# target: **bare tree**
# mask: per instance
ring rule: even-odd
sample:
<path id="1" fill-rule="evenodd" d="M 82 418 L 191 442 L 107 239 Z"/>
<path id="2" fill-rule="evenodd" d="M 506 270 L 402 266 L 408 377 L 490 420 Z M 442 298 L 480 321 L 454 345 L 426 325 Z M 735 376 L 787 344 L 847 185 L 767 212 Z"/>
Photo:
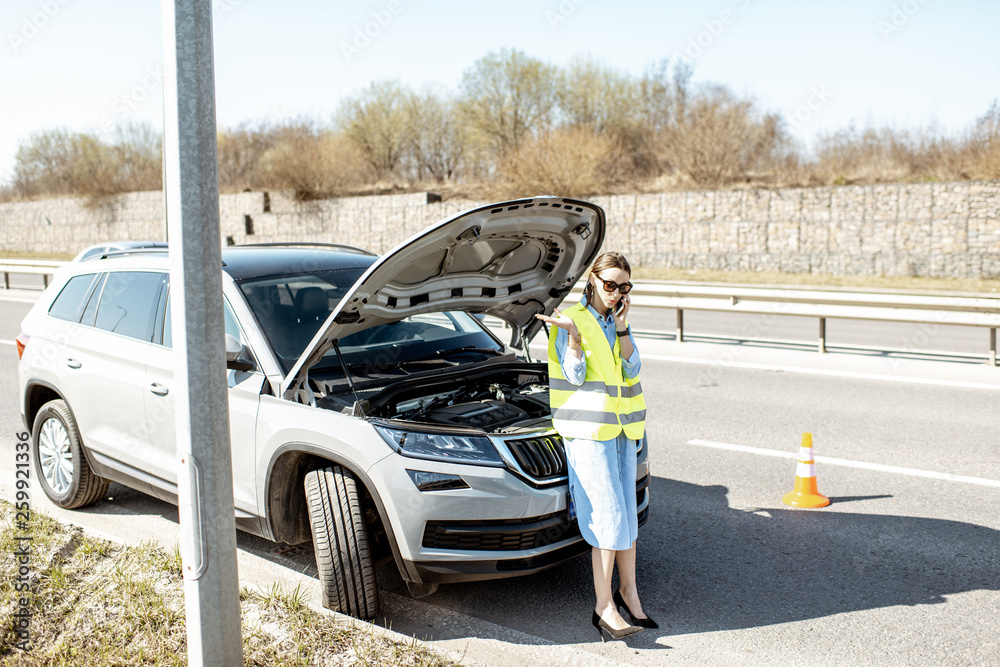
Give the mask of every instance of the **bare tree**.
<path id="1" fill-rule="evenodd" d="M 338 116 L 338 123 L 343 132 L 358 144 L 378 179 L 387 179 L 392 177 L 411 142 L 411 128 L 407 118 L 407 111 L 412 93 L 395 81 L 372 83 L 356 97 L 346 100 L 341 106 Z"/>
<path id="2" fill-rule="evenodd" d="M 492 146 L 497 156 L 503 156 L 516 147 L 533 132 L 542 131 L 550 126 L 556 99 L 555 87 L 556 69 L 517 50 L 505 49 L 499 52 L 487 54 L 464 73 L 460 86 L 462 111 L 472 127 L 483 135 Z"/>
<path id="3" fill-rule="evenodd" d="M 747 179 L 750 172 L 773 157 L 779 150 L 784 140 L 780 118 L 774 114 L 759 114 L 752 100 L 736 98 L 726 87 L 709 86 L 690 96 L 685 94 L 682 107 L 678 106 L 677 123 L 663 132 L 663 148 L 672 164 L 687 174 L 696 184 L 712 187 Z"/>
<path id="4" fill-rule="evenodd" d="M 314 199 L 340 195 L 371 178 L 372 173 L 364 155 L 355 142 L 344 136 L 317 127 L 300 119 L 277 130 L 274 145 L 262 155 L 259 166 L 261 181 L 267 183 L 270 188 L 292 190 L 298 199 Z"/>
<path id="5" fill-rule="evenodd" d="M 220 130 L 217 139 L 220 189 L 225 192 L 236 192 L 267 186 L 263 179 L 260 165 L 263 155 L 277 144 L 282 129 L 263 123 L 254 126 L 248 123 L 244 123 L 234 128 Z M 297 122 L 308 125 L 308 121 L 301 120 Z"/>
<path id="6" fill-rule="evenodd" d="M 162 135 L 148 123 L 130 123 L 117 128 L 111 150 L 115 179 L 114 192 L 160 190 L 162 186 Z"/>
<path id="7" fill-rule="evenodd" d="M 651 132 L 658 133 L 676 126 L 685 115 L 687 102 L 691 91 L 691 81 L 693 74 L 693 65 L 680 61 L 671 68 L 669 60 L 663 59 L 647 68 L 638 85 L 638 109 L 641 121 Z"/>
<path id="8" fill-rule="evenodd" d="M 976 121 L 968 141 L 968 151 L 971 155 L 971 161 L 976 178 L 1000 179 L 1000 105 L 995 99 L 985 114 Z"/>
<path id="9" fill-rule="evenodd" d="M 459 115 L 456 102 L 432 89 L 427 89 L 423 94 L 411 96 L 407 106 L 407 116 L 409 127 L 409 151 L 416 177 L 420 182 L 429 176 L 439 183 L 454 180 L 457 176 L 469 143 L 468 130 Z"/>
<path id="10" fill-rule="evenodd" d="M 99 197 L 124 191 L 112 148 L 92 134 L 69 132 L 66 128 L 35 133 L 25 142 L 20 145 L 15 156 L 14 186 L 21 198 L 32 198 L 42 196 L 84 196 Z"/>
<path id="11" fill-rule="evenodd" d="M 555 194 L 571 196 L 582 196 L 607 193 L 619 176 L 622 154 L 618 144 L 609 134 L 600 134 L 584 126 L 554 130 L 526 140 L 516 149 L 510 152 L 501 163 L 500 170 L 503 194 L 507 196 L 518 197 L 542 194 Z"/>
<path id="12" fill-rule="evenodd" d="M 664 59 L 649 66 L 636 84 L 635 97 L 635 122 L 627 127 L 622 136 L 622 141 L 630 157 L 632 171 L 637 176 L 657 176 L 678 171 L 674 154 L 669 148 L 668 136 L 682 121 L 690 91 L 690 83 L 693 72 L 692 66 L 681 61 L 671 66 L 670 60 Z"/>
<path id="13" fill-rule="evenodd" d="M 20 198 L 31 198 L 45 196 L 81 196 L 96 198 L 132 191 L 157 190 L 162 187 L 161 135 L 148 124 L 129 124 L 117 129 L 112 143 L 106 143 L 93 134 L 71 132 L 65 129 L 44 131 L 32 135 L 20 145 L 15 157 L 13 188 Z"/>
<path id="14" fill-rule="evenodd" d="M 572 61 L 568 69 L 559 73 L 557 93 L 560 114 L 564 125 L 587 128 L 597 133 L 610 133 L 617 137 L 621 136 L 639 119 L 637 114 L 638 84 L 629 77 L 603 65 L 593 58 L 578 57 Z"/>

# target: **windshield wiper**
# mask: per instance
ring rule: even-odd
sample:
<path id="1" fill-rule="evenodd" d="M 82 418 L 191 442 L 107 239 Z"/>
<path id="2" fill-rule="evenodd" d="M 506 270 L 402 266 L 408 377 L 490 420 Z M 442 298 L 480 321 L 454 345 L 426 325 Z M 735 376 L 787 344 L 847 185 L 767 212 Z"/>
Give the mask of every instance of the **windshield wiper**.
<path id="1" fill-rule="evenodd" d="M 458 354 L 478 353 L 485 354 L 491 354 L 500 356 L 505 355 L 503 351 L 492 348 L 482 348 L 471 345 L 456 348 L 442 349 L 431 352 L 398 362 L 400 364 L 430 360 L 440 360 L 447 361 L 446 358 Z M 451 364 L 456 366 L 458 361 Z"/>

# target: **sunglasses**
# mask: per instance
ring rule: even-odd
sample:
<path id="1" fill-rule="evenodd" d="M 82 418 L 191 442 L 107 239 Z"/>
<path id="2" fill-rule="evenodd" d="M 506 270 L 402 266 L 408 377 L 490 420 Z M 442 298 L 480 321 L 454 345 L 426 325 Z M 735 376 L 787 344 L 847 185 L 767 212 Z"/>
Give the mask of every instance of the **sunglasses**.
<path id="1" fill-rule="evenodd" d="M 633 285 L 631 282 L 627 282 L 619 284 L 609 280 L 604 280 L 595 274 L 595 278 L 603 283 L 603 287 L 606 292 L 611 293 L 617 289 L 621 295 L 627 294 L 632 289 Z"/>

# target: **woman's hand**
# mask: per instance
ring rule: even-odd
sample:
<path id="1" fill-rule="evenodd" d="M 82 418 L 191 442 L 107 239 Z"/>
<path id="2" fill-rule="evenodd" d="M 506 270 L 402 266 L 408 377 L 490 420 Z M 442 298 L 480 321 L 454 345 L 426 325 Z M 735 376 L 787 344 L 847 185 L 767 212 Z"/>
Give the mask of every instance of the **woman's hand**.
<path id="1" fill-rule="evenodd" d="M 623 332 L 627 325 L 627 316 L 630 306 L 630 295 L 626 294 L 621 296 L 622 308 L 615 313 L 616 330 Z"/>
<path id="2" fill-rule="evenodd" d="M 551 317 L 536 313 L 535 317 L 554 326 L 565 329 L 572 338 L 578 338 L 579 334 L 577 326 L 575 322 L 570 317 L 563 314 L 558 309 L 554 309 L 553 313 L 556 317 Z"/>

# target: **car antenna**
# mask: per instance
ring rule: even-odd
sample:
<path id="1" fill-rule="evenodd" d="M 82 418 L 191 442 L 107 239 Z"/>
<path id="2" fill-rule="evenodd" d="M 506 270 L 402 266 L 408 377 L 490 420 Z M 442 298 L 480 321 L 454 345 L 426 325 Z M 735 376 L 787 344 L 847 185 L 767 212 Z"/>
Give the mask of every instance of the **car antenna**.
<path id="1" fill-rule="evenodd" d="M 348 366 L 345 361 L 339 346 L 339 339 L 333 339 L 332 344 L 341 365 L 350 388 L 356 400 L 354 408 L 354 412 L 356 416 L 365 417 L 364 409 L 360 399 L 356 392 Z"/>

